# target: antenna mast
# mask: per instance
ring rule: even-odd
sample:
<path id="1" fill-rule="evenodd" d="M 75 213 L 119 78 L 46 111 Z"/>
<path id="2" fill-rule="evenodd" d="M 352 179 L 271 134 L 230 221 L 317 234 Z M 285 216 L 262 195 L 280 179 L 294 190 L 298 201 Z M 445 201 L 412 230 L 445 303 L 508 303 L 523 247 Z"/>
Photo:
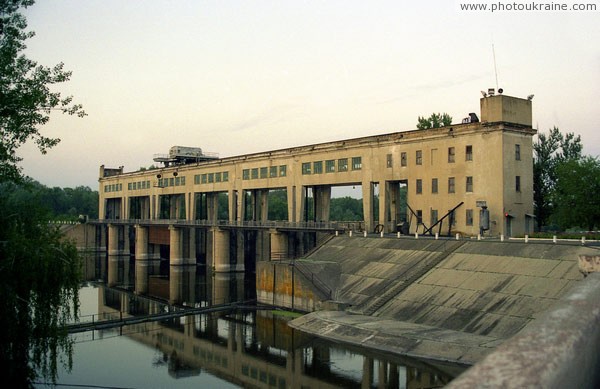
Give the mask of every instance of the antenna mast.
<path id="1" fill-rule="evenodd" d="M 498 90 L 498 76 L 497 69 L 496 60 L 494 44 L 493 42 L 492 44 L 493 57 L 494 65 L 495 76 L 496 86 L 496 90 Z"/>

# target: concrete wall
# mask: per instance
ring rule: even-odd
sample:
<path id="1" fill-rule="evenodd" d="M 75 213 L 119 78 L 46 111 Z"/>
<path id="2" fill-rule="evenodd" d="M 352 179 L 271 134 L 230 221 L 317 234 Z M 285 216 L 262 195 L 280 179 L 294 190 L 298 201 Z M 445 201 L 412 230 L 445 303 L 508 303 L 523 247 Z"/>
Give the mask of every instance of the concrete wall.
<path id="1" fill-rule="evenodd" d="M 449 384 L 447 388 L 456 389 L 488 387 L 505 388 L 598 388 L 600 384 L 600 361 L 598 353 L 600 349 L 600 273 L 595 273 L 590 275 L 560 299 L 559 303 L 524 330 L 503 344 L 470 369 Z"/>
<path id="2" fill-rule="evenodd" d="M 287 262 L 265 261 L 258 261 L 256 271 L 256 284 L 257 300 L 261 303 L 270 304 L 306 312 L 314 311 L 322 298 L 318 296 L 318 293 L 296 269 Z"/>

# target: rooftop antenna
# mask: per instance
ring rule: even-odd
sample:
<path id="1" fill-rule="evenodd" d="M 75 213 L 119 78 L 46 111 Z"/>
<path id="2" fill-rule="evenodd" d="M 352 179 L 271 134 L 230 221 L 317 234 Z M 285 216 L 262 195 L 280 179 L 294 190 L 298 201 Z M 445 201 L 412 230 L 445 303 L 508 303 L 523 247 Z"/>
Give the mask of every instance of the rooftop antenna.
<path id="1" fill-rule="evenodd" d="M 499 89 L 498 84 L 498 76 L 497 69 L 495 52 L 494 43 L 492 43 L 493 58 L 494 64 L 495 76 L 496 86 L 496 90 L 498 90 Z"/>

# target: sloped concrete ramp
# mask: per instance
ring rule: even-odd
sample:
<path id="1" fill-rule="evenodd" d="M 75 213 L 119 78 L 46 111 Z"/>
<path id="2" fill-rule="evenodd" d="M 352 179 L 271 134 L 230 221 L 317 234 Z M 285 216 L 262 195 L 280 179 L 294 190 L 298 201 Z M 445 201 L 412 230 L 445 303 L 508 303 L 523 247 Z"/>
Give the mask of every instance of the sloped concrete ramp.
<path id="1" fill-rule="evenodd" d="M 371 345 L 381 341 L 402 354 L 472 364 L 496 346 L 517 333 L 547 310 L 583 278 L 577 263 L 579 255 L 598 253 L 595 249 L 579 245 L 566 245 L 547 243 L 528 243 L 379 238 L 337 237 L 307 258 L 310 262 L 335 263 L 335 270 L 339 273 L 331 284 L 335 299 L 351 307 L 345 312 L 315 312 L 293 321 L 290 325 L 302 330 L 340 341 L 367 339 Z M 329 274 L 320 268 L 320 275 Z M 359 332 L 353 335 L 350 326 Z"/>

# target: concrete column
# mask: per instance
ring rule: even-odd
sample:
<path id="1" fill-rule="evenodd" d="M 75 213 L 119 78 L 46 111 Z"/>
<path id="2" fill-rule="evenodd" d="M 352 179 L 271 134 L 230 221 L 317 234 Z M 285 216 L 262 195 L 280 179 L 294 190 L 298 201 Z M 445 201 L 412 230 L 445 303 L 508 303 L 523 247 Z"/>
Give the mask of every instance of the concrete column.
<path id="1" fill-rule="evenodd" d="M 294 222 L 297 220 L 296 217 L 296 198 L 295 196 L 296 186 L 287 186 L 286 191 L 287 197 L 288 217 L 288 221 L 290 222 Z"/>
<path id="2" fill-rule="evenodd" d="M 141 260 L 135 260 L 135 294 L 148 294 L 148 281 L 150 262 Z"/>
<path id="3" fill-rule="evenodd" d="M 211 230 L 213 234 L 213 267 L 216 272 L 227 272 L 231 271 L 230 258 L 230 235 L 229 231 L 216 228 L 212 228 Z"/>
<path id="4" fill-rule="evenodd" d="M 156 195 L 151 195 L 150 202 L 150 219 L 153 220 L 157 219 L 157 212 L 156 201 Z"/>
<path id="5" fill-rule="evenodd" d="M 170 265 L 180 265 L 184 264 L 183 252 L 182 247 L 183 242 L 182 241 L 183 235 L 181 229 L 172 225 L 169 226 L 170 234 Z"/>
<path id="6" fill-rule="evenodd" d="M 118 276 L 119 264 L 120 260 L 118 257 L 114 256 L 110 257 L 109 255 L 108 262 L 108 266 L 107 285 L 110 287 L 115 286 L 118 282 Z"/>
<path id="7" fill-rule="evenodd" d="M 119 249 L 119 227 L 118 225 L 108 224 L 108 254 L 109 256 L 114 255 L 118 255 L 120 254 Z"/>
<path id="8" fill-rule="evenodd" d="M 362 182 L 363 204 L 363 209 L 365 228 L 366 231 L 372 231 L 374 226 L 373 225 L 373 204 L 374 190 L 373 183 L 369 182 Z"/>
<path id="9" fill-rule="evenodd" d="M 194 228 L 189 228 L 188 241 L 189 246 L 189 251 L 187 263 L 190 264 L 196 264 L 196 255 L 197 251 L 196 238 L 196 229 Z"/>
<path id="10" fill-rule="evenodd" d="M 372 387 L 373 379 L 373 359 L 365 356 L 364 358 L 363 356 L 363 374 L 362 378 L 363 378 L 361 387 L 364 388 L 370 388 Z"/>
<path id="11" fill-rule="evenodd" d="M 259 190 L 258 193 L 258 205 L 259 209 L 258 220 L 259 221 L 263 222 L 268 220 L 268 195 L 269 191 L 267 190 Z"/>
<path id="12" fill-rule="evenodd" d="M 305 188 L 301 186 L 295 188 L 295 222 L 305 222 L 305 200 L 306 202 L 305 195 Z"/>
<path id="13" fill-rule="evenodd" d="M 148 228 L 140 225 L 135 225 L 135 256 L 136 260 L 146 260 L 149 258 L 148 251 L 149 253 L 148 238 Z"/>
<path id="14" fill-rule="evenodd" d="M 316 206 L 316 210 L 315 214 L 317 222 L 322 221 L 329 221 L 330 215 L 331 188 L 332 186 L 318 186 L 314 188 L 314 199 Z"/>
<path id="15" fill-rule="evenodd" d="M 184 284 L 183 280 L 184 272 L 184 267 L 178 266 L 170 266 L 169 275 L 169 304 L 181 304 L 183 301 L 183 294 Z"/>
<path id="16" fill-rule="evenodd" d="M 242 190 L 241 191 L 240 190 L 236 199 L 237 205 L 237 209 L 236 220 L 239 222 L 244 221 L 245 212 L 246 206 L 245 201 L 246 191 Z"/>
<path id="17" fill-rule="evenodd" d="M 193 193 L 189 192 L 185 194 L 185 198 L 186 219 L 187 220 L 193 220 L 194 218 L 194 212 L 195 206 L 194 208 L 195 203 L 193 197 Z"/>
<path id="18" fill-rule="evenodd" d="M 270 259 L 287 259 L 288 253 L 288 233 L 282 232 L 272 229 L 270 232 Z"/>
<path id="19" fill-rule="evenodd" d="M 238 220 L 237 209 L 238 211 L 237 205 L 237 201 L 238 191 L 234 190 L 229 190 L 228 193 L 228 207 L 229 221 L 234 221 Z"/>

